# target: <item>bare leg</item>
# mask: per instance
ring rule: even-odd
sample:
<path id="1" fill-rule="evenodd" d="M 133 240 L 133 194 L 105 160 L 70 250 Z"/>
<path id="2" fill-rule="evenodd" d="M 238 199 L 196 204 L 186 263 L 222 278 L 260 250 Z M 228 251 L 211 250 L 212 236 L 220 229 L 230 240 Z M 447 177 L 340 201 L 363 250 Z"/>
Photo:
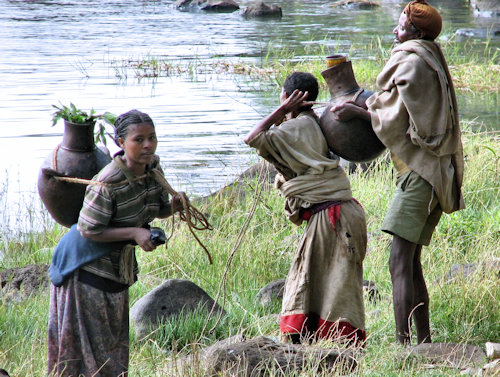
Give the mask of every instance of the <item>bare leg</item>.
<path id="1" fill-rule="evenodd" d="M 414 256 L 413 265 L 413 286 L 414 290 L 413 315 L 413 319 L 415 324 L 417 335 L 417 340 L 418 344 L 425 342 L 430 344 L 431 340 L 429 318 L 429 297 L 423 274 L 420 258 L 421 258 L 422 245 L 417 245 Z"/>
<path id="2" fill-rule="evenodd" d="M 417 245 L 395 235 L 393 239 L 390 256 L 389 264 L 393 288 L 393 301 L 396 326 L 396 333 L 397 341 L 404 345 L 409 345 L 411 340 L 410 335 L 410 318 L 414 304 L 414 273 L 413 269 L 414 259 L 416 252 Z"/>
<path id="3" fill-rule="evenodd" d="M 292 333 L 294 334 L 282 334 L 281 337 L 281 341 L 282 343 L 291 344 L 301 344 L 301 335 L 297 333 Z"/>

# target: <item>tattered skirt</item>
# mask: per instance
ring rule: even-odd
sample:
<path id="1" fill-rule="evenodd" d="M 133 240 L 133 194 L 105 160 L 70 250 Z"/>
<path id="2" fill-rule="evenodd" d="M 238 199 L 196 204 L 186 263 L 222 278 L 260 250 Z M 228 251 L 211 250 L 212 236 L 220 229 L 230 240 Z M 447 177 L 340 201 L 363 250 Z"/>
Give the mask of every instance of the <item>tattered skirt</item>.
<path id="1" fill-rule="evenodd" d="M 366 338 L 365 327 L 365 316 L 363 298 L 363 262 L 366 251 L 367 240 L 365 216 L 362 208 L 354 199 L 331 206 L 312 215 L 309 219 L 285 283 L 282 313 L 280 320 L 280 329 L 283 334 L 298 334 L 318 339 L 325 338 L 362 344 Z"/>
<path id="2" fill-rule="evenodd" d="M 70 376 L 77 377 L 104 376 L 114 377 L 127 375 L 129 356 L 129 298 L 127 289 L 117 293 L 109 293 L 78 281 L 78 271 L 60 287 L 51 286 L 48 332 L 48 376 Z"/>

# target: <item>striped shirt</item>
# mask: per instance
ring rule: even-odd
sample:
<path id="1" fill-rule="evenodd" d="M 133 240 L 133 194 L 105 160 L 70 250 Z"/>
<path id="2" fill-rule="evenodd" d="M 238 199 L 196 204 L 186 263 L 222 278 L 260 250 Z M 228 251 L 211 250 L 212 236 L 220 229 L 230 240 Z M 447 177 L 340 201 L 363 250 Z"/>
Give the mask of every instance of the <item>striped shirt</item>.
<path id="1" fill-rule="evenodd" d="M 113 160 L 95 176 L 94 180 L 108 183 L 114 185 L 88 185 L 86 192 L 84 202 L 79 216 L 78 225 L 80 229 L 93 234 L 101 233 L 106 227 L 138 227 L 145 226 L 158 216 L 164 217 L 171 214 L 171 204 L 168 200 L 168 195 L 154 178 L 148 177 L 138 180 L 136 175 L 125 166 L 119 153 Z M 117 250 L 82 267 L 83 269 L 96 275 L 122 283 L 131 284 L 120 271 L 120 263 L 124 263 L 124 253 L 132 253 L 128 259 L 126 269 L 132 269 L 135 277 L 138 271 L 134 248 L 127 247 L 121 250 Z M 159 158 L 155 156 L 153 163 L 147 166 L 146 173 L 152 169 L 160 169 Z"/>

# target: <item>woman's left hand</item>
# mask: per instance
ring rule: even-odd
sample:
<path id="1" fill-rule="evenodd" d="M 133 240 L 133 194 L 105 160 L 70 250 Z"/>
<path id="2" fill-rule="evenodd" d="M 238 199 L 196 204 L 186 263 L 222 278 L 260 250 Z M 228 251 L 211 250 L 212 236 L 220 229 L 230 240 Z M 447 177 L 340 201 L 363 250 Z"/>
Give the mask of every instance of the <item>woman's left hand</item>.
<path id="1" fill-rule="evenodd" d="M 172 198 L 171 205 L 172 209 L 172 213 L 175 213 L 183 210 L 183 204 L 182 197 L 184 197 L 188 202 L 189 200 L 186 195 L 185 192 L 179 192 L 178 195 L 174 195 Z"/>
<path id="2" fill-rule="evenodd" d="M 135 228 L 134 237 L 134 239 L 139 247 L 143 250 L 147 252 L 153 251 L 157 246 L 151 240 L 151 234 L 150 230 L 145 228 L 139 227 L 140 228 Z"/>

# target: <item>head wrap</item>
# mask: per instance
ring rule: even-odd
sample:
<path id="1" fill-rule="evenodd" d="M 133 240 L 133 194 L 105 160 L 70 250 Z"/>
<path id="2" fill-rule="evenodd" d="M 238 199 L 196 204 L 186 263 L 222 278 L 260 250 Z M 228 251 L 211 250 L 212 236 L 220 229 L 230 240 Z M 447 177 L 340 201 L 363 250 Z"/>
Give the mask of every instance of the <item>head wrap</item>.
<path id="1" fill-rule="evenodd" d="M 433 40 L 440 34 L 442 27 L 442 19 L 438 11 L 424 0 L 415 0 L 406 5 L 403 11 L 406 15 L 409 21 L 420 31 L 424 32 L 426 37 Z"/>

